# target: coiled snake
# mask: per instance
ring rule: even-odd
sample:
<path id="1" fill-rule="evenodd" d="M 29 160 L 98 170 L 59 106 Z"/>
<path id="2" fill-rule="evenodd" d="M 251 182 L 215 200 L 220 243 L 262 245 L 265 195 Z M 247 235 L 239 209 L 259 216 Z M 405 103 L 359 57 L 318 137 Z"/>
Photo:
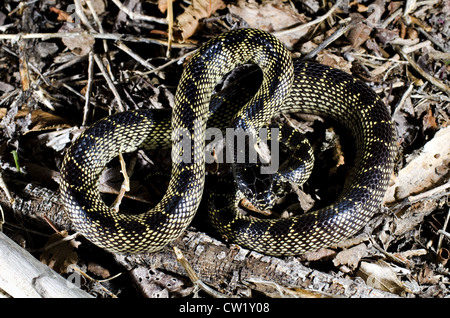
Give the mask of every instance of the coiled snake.
<path id="1" fill-rule="evenodd" d="M 61 198 L 76 229 L 92 242 L 110 251 L 122 253 L 136 253 L 157 251 L 179 236 L 191 222 L 200 203 L 204 188 L 205 174 L 204 152 L 206 123 L 210 115 L 209 106 L 214 89 L 220 79 L 238 65 L 250 62 L 259 66 L 263 73 L 263 80 L 260 88 L 245 106 L 232 115 L 232 124 L 253 134 L 276 114 L 288 112 L 304 112 L 330 117 L 346 126 L 354 136 L 357 150 L 354 169 L 345 184 L 343 192 L 334 204 L 320 210 L 285 219 L 257 219 L 242 215 L 235 208 L 235 204 L 222 194 L 212 204 L 212 224 L 227 239 L 257 251 L 272 255 L 295 255 L 335 243 L 354 234 L 364 226 L 379 207 L 392 172 L 395 149 L 395 132 L 388 112 L 378 96 L 362 82 L 343 72 L 314 63 L 293 62 L 284 46 L 273 36 L 263 31 L 251 29 L 239 29 L 222 34 L 210 40 L 195 53 L 185 68 L 176 91 L 174 108 L 169 119 L 166 111 L 154 110 L 127 111 L 104 118 L 85 131 L 67 150 L 61 169 Z M 115 213 L 102 201 L 98 188 L 98 179 L 105 165 L 119 153 L 132 152 L 136 149 L 172 145 L 172 158 L 187 155 L 188 160 L 173 160 L 171 176 L 167 190 L 161 201 L 150 211 L 140 214 Z M 191 153 L 184 153 L 177 132 L 181 130 L 191 138 Z"/>

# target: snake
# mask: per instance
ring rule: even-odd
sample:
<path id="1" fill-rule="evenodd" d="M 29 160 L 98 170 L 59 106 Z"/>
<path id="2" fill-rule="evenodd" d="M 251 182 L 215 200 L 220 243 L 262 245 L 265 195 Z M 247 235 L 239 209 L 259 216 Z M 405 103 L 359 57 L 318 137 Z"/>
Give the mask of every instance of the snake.
<path id="1" fill-rule="evenodd" d="M 287 218 L 255 218 L 238 210 L 232 187 L 218 193 L 215 199 L 211 200 L 209 216 L 211 223 L 222 238 L 255 251 L 274 256 L 298 255 L 334 244 L 354 235 L 366 225 L 380 207 L 393 169 L 396 150 L 396 134 L 389 112 L 380 97 L 363 82 L 342 71 L 316 63 L 292 59 L 288 50 L 274 35 L 258 29 L 237 29 L 220 34 L 203 44 L 186 63 L 176 90 L 173 110 L 150 109 L 130 110 L 114 114 L 99 120 L 83 132 L 68 148 L 62 160 L 60 190 L 62 202 L 76 230 L 94 244 L 113 253 L 148 253 L 158 251 L 181 235 L 191 223 L 200 205 L 205 187 L 205 131 L 211 123 L 225 127 L 237 127 L 254 135 L 277 114 L 299 112 L 329 117 L 347 128 L 354 139 L 356 151 L 354 165 L 341 193 L 334 203 L 321 209 Z M 141 213 L 118 213 L 105 204 L 98 189 L 99 177 L 107 163 L 119 154 L 158 147 L 171 147 L 171 174 L 167 189 L 161 200 L 153 208 Z M 223 99 L 213 91 L 221 79 L 238 66 L 248 63 L 256 64 L 261 70 L 263 79 L 259 88 L 242 107 L 231 107 L 229 102 L 221 114 L 229 115 L 214 116 L 211 105 Z M 185 147 L 183 136 L 188 138 L 190 147 Z"/>

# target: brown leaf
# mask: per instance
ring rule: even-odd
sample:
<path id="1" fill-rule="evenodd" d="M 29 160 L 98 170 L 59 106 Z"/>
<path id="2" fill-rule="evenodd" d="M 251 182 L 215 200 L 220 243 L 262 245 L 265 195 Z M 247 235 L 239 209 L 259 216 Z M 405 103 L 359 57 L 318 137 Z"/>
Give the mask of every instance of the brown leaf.
<path id="1" fill-rule="evenodd" d="M 182 14 L 177 17 L 177 25 L 181 31 L 182 38 L 185 40 L 192 36 L 199 27 L 199 21 L 204 18 L 209 17 L 211 14 L 220 9 L 224 9 L 226 7 L 225 3 L 221 0 L 193 0 L 190 6 Z"/>
<path id="2" fill-rule="evenodd" d="M 325 50 L 325 51 L 319 53 L 317 57 L 317 61 L 321 64 L 327 65 L 344 71 L 348 73 L 352 73 L 351 72 L 352 63 L 348 61 L 341 56 L 331 53 Z"/>
<path id="3" fill-rule="evenodd" d="M 57 14 L 57 20 L 60 21 L 66 21 L 72 23 L 74 23 L 74 21 L 70 14 L 62 10 L 55 7 L 51 7 L 49 11 Z"/>
<path id="4" fill-rule="evenodd" d="M 310 261 L 327 260 L 332 258 L 336 255 L 336 251 L 326 248 L 321 248 L 318 250 L 313 252 L 309 252 L 304 254 L 300 256 L 301 260 Z"/>
<path id="5" fill-rule="evenodd" d="M 275 1 L 263 1 L 260 3 L 256 1 L 249 2 L 244 0 L 240 0 L 235 4 L 230 4 L 228 8 L 231 14 L 236 15 L 243 19 L 250 27 L 259 29 L 271 32 L 285 29 L 295 25 L 302 24 L 308 22 L 304 14 L 297 11 L 289 2 Z M 308 28 L 297 32 L 292 32 L 276 36 L 291 50 L 299 40 L 309 32 Z"/>
<path id="6" fill-rule="evenodd" d="M 88 270 L 97 276 L 99 276 L 105 279 L 111 276 L 109 270 L 98 264 L 94 262 L 89 262 L 88 265 Z"/>
<path id="7" fill-rule="evenodd" d="M 64 238 L 67 237 L 67 231 L 62 231 L 51 235 L 46 245 L 45 251 L 40 255 L 40 261 L 45 264 L 59 273 L 66 273 L 69 266 L 77 263 L 78 259 L 77 254 L 73 251 L 79 244 L 79 242 L 74 240 L 69 240 L 63 241 Z"/>
<path id="8" fill-rule="evenodd" d="M 353 48 L 356 48 L 360 46 L 368 40 L 371 32 L 372 32 L 373 28 L 363 23 L 364 18 L 359 14 L 355 13 L 356 14 L 351 14 L 352 20 L 352 22 L 355 22 L 355 26 L 351 28 L 347 36 L 347 38 L 351 44 Z"/>
<path id="9" fill-rule="evenodd" d="M 398 279 L 396 274 L 389 264 L 381 260 L 380 260 L 375 263 L 361 262 L 360 270 L 358 272 L 358 276 L 362 277 L 366 282 L 369 286 L 390 292 L 396 294 L 404 296 L 408 292 L 412 292 Z"/>
<path id="10" fill-rule="evenodd" d="M 352 270 L 356 269 L 359 264 L 360 260 L 365 256 L 367 255 L 367 246 L 363 243 L 348 249 L 342 251 L 338 253 L 332 263 L 336 266 L 343 265 L 347 266 Z"/>
<path id="11" fill-rule="evenodd" d="M 38 131 L 53 129 L 57 129 L 68 128 L 70 127 L 65 120 L 61 117 L 45 111 L 39 109 L 31 112 L 31 126 L 30 124 L 31 129 L 27 132 Z M 17 117 L 20 117 L 20 111 Z"/>
<path id="12" fill-rule="evenodd" d="M 433 285 L 438 284 L 442 276 L 441 275 L 437 275 L 429 268 L 427 264 L 425 264 L 421 271 L 419 273 L 417 279 L 419 283 L 419 284 L 424 285 L 429 284 Z"/>
<path id="13" fill-rule="evenodd" d="M 431 109 L 428 109 L 427 114 L 424 116 L 423 121 L 423 130 L 432 129 L 434 130 L 438 128 L 438 127 L 435 116 L 433 114 Z"/>
<path id="14" fill-rule="evenodd" d="M 91 51 L 93 46 L 96 40 L 91 36 L 87 34 L 84 34 L 79 36 L 73 37 L 63 37 L 62 42 L 66 45 L 68 49 L 78 56 L 82 56 L 86 55 Z M 82 32 L 83 30 L 79 28 L 71 28 L 67 26 L 63 26 L 58 32 Z"/>

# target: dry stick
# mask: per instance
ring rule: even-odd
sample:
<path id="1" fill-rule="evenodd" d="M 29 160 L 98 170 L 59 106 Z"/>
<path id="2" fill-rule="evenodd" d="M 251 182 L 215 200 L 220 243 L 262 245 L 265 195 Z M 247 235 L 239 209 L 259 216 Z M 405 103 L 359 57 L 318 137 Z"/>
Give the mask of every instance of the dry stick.
<path id="1" fill-rule="evenodd" d="M 5 218 L 3 209 L 1 205 L 0 206 L 0 232 L 3 232 L 3 226 L 5 223 Z"/>
<path id="2" fill-rule="evenodd" d="M 348 23 L 340 28 L 324 41 L 317 47 L 312 51 L 302 58 L 302 60 L 307 60 L 311 59 L 316 56 L 319 52 L 326 48 L 329 45 L 336 40 L 346 32 L 352 27 L 355 25 L 352 23 Z"/>
<path id="3" fill-rule="evenodd" d="M 114 45 L 134 59 L 142 65 L 149 70 L 153 71 L 156 67 L 153 65 L 149 63 L 137 54 L 134 52 L 126 45 L 121 41 L 119 41 Z"/>
<path id="4" fill-rule="evenodd" d="M 74 265 L 73 269 L 81 275 L 90 281 L 96 283 L 102 290 L 108 294 L 113 298 L 118 298 L 117 295 L 116 295 L 101 284 L 101 282 L 108 281 L 116 278 L 121 275 L 123 274 L 121 273 L 119 273 L 107 279 L 101 280 L 94 279 L 85 272 L 78 267 Z"/>
<path id="5" fill-rule="evenodd" d="M 28 61 L 27 60 L 27 64 L 34 72 L 38 74 L 41 79 L 49 86 L 51 86 L 51 85 L 50 81 L 46 78 L 34 64 Z M 8 53 L 19 59 L 19 56 L 14 52 L 10 50 L 6 47 L 5 46 L 1 48 Z"/>
<path id="6" fill-rule="evenodd" d="M 15 201 L 10 192 L 9 189 L 4 181 L 3 177 L 2 179 L 2 174 L 0 171 L 0 188 L 5 192 L 6 196 L 11 204 L 15 203 L 13 202 Z"/>
<path id="7" fill-rule="evenodd" d="M 418 73 L 428 81 L 432 83 L 435 86 L 444 92 L 450 95 L 450 87 L 446 85 L 432 76 L 426 72 L 410 57 L 406 54 L 404 53 L 402 49 L 397 48 L 397 50 L 409 63 Z"/>
<path id="8" fill-rule="evenodd" d="M 103 29 L 101 25 L 100 19 L 98 17 L 95 11 L 95 7 L 94 9 L 90 0 L 88 2 L 88 6 L 99 28 L 100 34 L 102 34 L 104 30 Z M 114 75 L 112 74 L 110 64 L 108 59 L 104 58 L 103 59 L 103 64 L 106 65 L 105 69 L 107 70 L 111 79 L 114 80 Z M 84 13 L 81 14 L 85 17 L 81 19 L 84 25 L 88 27 L 88 29 L 92 32 L 96 32 L 95 30 L 88 20 L 84 15 Z M 109 52 L 107 44 L 105 39 L 103 39 L 103 42 L 105 53 Z M 75 0 L 75 3 L 80 7 L 79 9 L 81 10 L 81 7 L 79 3 L 79 0 Z"/>
<path id="9" fill-rule="evenodd" d="M 154 69 L 147 72 L 145 72 L 135 71 L 136 74 L 140 76 L 159 72 L 168 66 L 181 60 L 182 60 L 195 53 L 198 50 L 194 50 L 187 53 L 180 57 L 173 59 L 166 63 Z"/>
<path id="10" fill-rule="evenodd" d="M 169 1 L 167 1 L 167 10 L 168 30 L 168 44 L 166 53 L 166 57 L 169 58 L 170 58 L 171 54 L 171 50 L 173 39 L 173 24 L 174 19 L 173 14 L 173 5 L 171 0 Z"/>
<path id="11" fill-rule="evenodd" d="M 447 181 L 446 183 L 431 189 L 425 192 L 423 192 L 417 195 L 412 195 L 408 197 L 408 201 L 411 203 L 415 203 L 416 202 L 433 196 L 441 192 L 447 191 L 450 187 L 450 181 Z"/>
<path id="12" fill-rule="evenodd" d="M 104 28 L 103 30 L 102 24 L 94 8 L 91 0 L 86 0 L 86 2 L 88 6 L 97 25 L 98 25 L 99 33 L 104 33 Z M 107 43 L 107 42 L 104 38 L 103 40 L 104 52 L 108 54 L 109 50 Z"/>
<path id="13" fill-rule="evenodd" d="M 75 7 L 75 11 L 77 15 L 80 19 L 83 24 L 88 28 L 90 32 L 95 32 L 95 30 L 92 26 L 87 18 L 84 13 L 81 5 L 79 0 L 74 0 Z"/>
<path id="14" fill-rule="evenodd" d="M 325 20 L 333 14 L 341 4 L 342 0 L 338 0 L 330 9 L 326 14 L 308 23 L 304 24 L 294 27 L 290 27 L 290 28 L 278 31 L 272 32 L 273 35 L 278 36 L 284 35 L 289 33 L 298 32 L 304 29 L 319 23 Z"/>
<path id="15" fill-rule="evenodd" d="M 130 165 L 128 169 L 127 169 L 125 160 L 123 157 L 122 153 L 119 153 L 119 159 L 121 167 L 121 172 L 124 178 L 124 180 L 122 183 L 121 187 L 117 196 L 115 200 L 112 205 L 112 209 L 117 212 L 119 212 L 119 208 L 123 198 L 124 197 L 126 192 L 130 191 L 130 178 L 133 172 L 133 170 L 135 166 L 137 157 L 135 155 L 133 158 L 130 163 Z"/>
<path id="16" fill-rule="evenodd" d="M 450 233 L 447 232 L 443 230 L 438 230 L 438 233 L 448 238 L 449 240 L 450 238 Z"/>
<path id="17" fill-rule="evenodd" d="M 443 239 L 445 235 L 445 234 L 441 232 L 445 232 L 446 229 L 450 219 L 450 209 L 449 209 L 440 234 L 439 237 L 438 241 L 437 250 L 438 251 L 440 250 L 442 245 Z"/>
<path id="18" fill-rule="evenodd" d="M 162 24 L 167 24 L 167 23 L 166 19 L 162 18 L 158 18 L 139 14 L 140 13 L 135 13 L 130 10 L 121 3 L 120 1 L 116 0 L 112 0 L 112 2 L 118 6 L 120 10 L 127 14 L 130 19 L 133 20 L 141 20 L 150 22 L 154 22 Z"/>
<path id="19" fill-rule="evenodd" d="M 417 30 L 421 33 L 430 41 L 435 45 L 441 50 L 444 52 L 450 53 L 449 52 L 449 50 L 445 48 L 442 44 L 438 42 L 428 33 L 420 27 L 419 26 L 415 26 L 416 30 Z"/>
<path id="20" fill-rule="evenodd" d="M 52 70 L 50 70 L 44 73 L 43 75 L 48 76 L 58 73 L 65 69 L 74 65 L 85 60 L 86 58 L 86 56 L 74 56 L 71 60 L 62 64 L 58 67 Z"/>
<path id="21" fill-rule="evenodd" d="M 62 32 L 60 33 L 38 33 L 16 34 L 0 34 L 0 40 L 10 40 L 17 41 L 20 39 L 34 39 L 38 38 L 43 40 L 47 40 L 53 38 L 64 38 L 85 36 L 92 37 L 96 39 L 102 39 L 118 41 L 120 40 L 130 42 L 146 43 L 157 44 L 167 46 L 169 42 L 162 40 L 136 36 L 132 35 L 123 35 L 110 33 L 106 33 L 102 34 L 89 32 Z M 193 44 L 183 43 L 172 43 L 172 48 L 196 48 L 197 46 Z"/>
<path id="22" fill-rule="evenodd" d="M 215 290 L 210 287 L 200 280 L 198 276 L 183 254 L 180 249 L 175 246 L 174 245 L 173 249 L 176 256 L 177 260 L 182 266 L 185 270 L 193 284 L 207 293 L 215 298 L 230 298 L 230 297 Z"/>
<path id="23" fill-rule="evenodd" d="M 91 100 L 91 93 L 93 81 L 94 67 L 94 54 L 91 50 L 89 53 L 88 66 L 88 80 L 86 88 L 85 97 L 85 104 L 83 110 L 83 116 L 82 125 L 85 126 L 87 125 L 88 116 L 89 112 L 89 107 Z"/>
<path id="24" fill-rule="evenodd" d="M 108 86 L 113 93 L 118 104 L 118 111 L 121 112 L 125 111 L 125 108 L 122 103 L 120 96 L 113 83 L 99 56 L 96 54 L 94 54 L 94 59 L 102 74 L 106 80 L 108 85 Z"/>

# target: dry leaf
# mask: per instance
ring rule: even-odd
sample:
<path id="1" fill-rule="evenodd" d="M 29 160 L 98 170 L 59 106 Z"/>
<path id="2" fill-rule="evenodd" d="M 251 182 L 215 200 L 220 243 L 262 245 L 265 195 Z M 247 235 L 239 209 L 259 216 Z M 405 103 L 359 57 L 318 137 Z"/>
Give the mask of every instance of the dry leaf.
<path id="1" fill-rule="evenodd" d="M 60 21 L 64 21 L 72 23 L 74 23 L 74 21 L 70 14 L 63 10 L 59 9 L 55 7 L 51 7 L 49 11 L 57 14 L 57 20 Z"/>
<path id="2" fill-rule="evenodd" d="M 359 264 L 360 260 L 365 256 L 367 255 L 367 246 L 363 243 L 348 249 L 342 251 L 338 253 L 332 263 L 336 266 L 344 265 L 349 267 L 349 268 L 353 270 L 356 269 Z"/>
<path id="3" fill-rule="evenodd" d="M 352 63 L 341 56 L 336 55 L 329 52 L 325 50 L 325 51 L 320 52 L 317 56 L 317 61 L 321 64 L 327 65 L 341 70 L 350 74 L 351 74 Z"/>
<path id="4" fill-rule="evenodd" d="M 30 122 L 28 126 L 28 130 L 23 133 L 26 134 L 35 131 L 49 130 L 66 128 L 70 127 L 65 120 L 61 117 L 44 111 L 39 109 L 32 112 L 30 118 Z M 14 121 L 22 119 L 29 115 L 29 110 L 18 110 L 14 117 Z M 5 116 L 7 112 L 7 108 L 0 108 L 0 121 Z"/>
<path id="5" fill-rule="evenodd" d="M 63 241 L 64 238 L 67 237 L 67 231 L 61 231 L 61 232 L 53 234 L 49 239 L 46 245 L 45 251 L 40 255 L 40 261 L 45 264 L 59 273 L 67 273 L 67 269 L 72 265 L 77 263 L 78 259 L 77 255 L 74 251 L 74 248 L 77 248 L 80 243 L 74 240 L 69 240 Z"/>
<path id="6" fill-rule="evenodd" d="M 437 129 L 438 127 L 435 116 L 433 114 L 431 109 L 428 109 L 428 110 L 423 119 L 423 130 L 432 129 Z"/>
<path id="7" fill-rule="evenodd" d="M 91 4 L 91 6 L 95 11 L 98 16 L 99 16 L 105 12 L 107 4 L 107 1 L 101 0 L 90 0 Z M 84 13 L 88 15 L 92 15 L 92 13 L 89 7 L 87 6 L 86 1 L 82 1 L 82 5 Z"/>
<path id="8" fill-rule="evenodd" d="M 426 263 L 418 275 L 417 280 L 421 285 L 431 284 L 432 285 L 438 284 L 442 277 L 442 275 L 439 275 L 435 274 L 433 270 L 432 271 Z"/>
<path id="9" fill-rule="evenodd" d="M 91 36 L 87 34 L 84 34 L 79 36 L 73 37 L 74 36 L 66 37 L 62 37 L 62 41 L 67 47 L 71 51 L 76 55 L 81 56 L 87 55 L 92 49 L 95 42 L 95 39 Z M 71 27 L 67 24 L 60 29 L 59 32 L 83 32 L 82 28 L 77 28 Z"/>
<path id="10" fill-rule="evenodd" d="M 309 290 L 297 287 L 286 287 L 271 281 L 255 278 L 250 278 L 245 281 L 255 284 L 254 289 L 259 292 L 270 298 L 326 298 L 333 296 L 325 292 Z"/>
<path id="11" fill-rule="evenodd" d="M 190 6 L 182 14 L 177 17 L 177 25 L 181 31 L 182 36 L 183 40 L 185 40 L 192 36 L 199 27 L 199 21 L 204 18 L 209 17 L 211 14 L 220 9 L 224 9 L 226 6 L 222 0 L 193 0 Z"/>
<path id="12" fill-rule="evenodd" d="M 248 2 L 244 0 L 240 0 L 236 5 L 229 5 L 229 10 L 231 14 L 236 15 L 243 19 L 250 27 L 259 29 L 271 32 L 285 29 L 294 25 L 306 23 L 306 19 L 304 15 L 299 13 L 288 2 L 284 3 L 280 1 L 263 1 L 261 4 L 256 2 Z M 283 35 L 277 36 L 290 50 L 297 43 L 299 39 L 309 32 L 308 28 L 298 32 L 294 32 Z"/>
<path id="13" fill-rule="evenodd" d="M 331 249 L 325 248 L 320 248 L 319 250 L 311 252 L 306 253 L 300 256 L 301 260 L 310 261 L 326 260 L 331 258 L 335 256 L 336 255 L 336 251 Z"/>
<path id="14" fill-rule="evenodd" d="M 27 132 L 55 129 L 70 128 L 66 121 L 61 117 L 39 109 L 31 112 L 31 123 L 30 127 L 31 129 Z M 18 117 L 19 117 L 21 112 L 19 110 Z"/>
<path id="15" fill-rule="evenodd" d="M 95 275 L 101 277 L 103 278 L 101 279 L 106 279 L 110 277 L 111 276 L 110 271 L 99 264 L 98 264 L 94 262 L 89 262 L 88 265 L 88 271 L 89 271 Z"/>
<path id="16" fill-rule="evenodd" d="M 357 274 L 359 276 L 365 280 L 367 285 L 379 289 L 395 294 L 404 296 L 407 292 L 411 292 L 397 277 L 395 271 L 391 268 L 389 264 L 381 260 L 376 263 L 361 262 L 360 269 Z"/>
<path id="17" fill-rule="evenodd" d="M 352 20 L 355 24 L 350 30 L 347 36 L 347 38 L 351 44 L 353 48 L 356 48 L 360 46 L 368 40 L 371 32 L 372 32 L 373 28 L 364 23 L 364 18 L 361 14 L 355 13 L 353 13 L 349 15 L 351 16 Z"/>

